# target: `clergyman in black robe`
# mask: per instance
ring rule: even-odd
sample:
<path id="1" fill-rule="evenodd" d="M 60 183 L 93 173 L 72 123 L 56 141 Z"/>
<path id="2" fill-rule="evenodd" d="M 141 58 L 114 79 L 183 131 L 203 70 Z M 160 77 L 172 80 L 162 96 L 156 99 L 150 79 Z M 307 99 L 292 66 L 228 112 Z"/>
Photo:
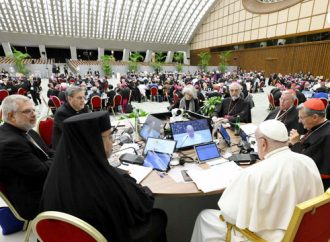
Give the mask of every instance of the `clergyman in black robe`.
<path id="1" fill-rule="evenodd" d="M 118 168 L 111 167 L 107 159 L 111 155 L 112 145 L 109 116 L 108 112 L 94 112 L 70 117 L 63 122 L 63 134 L 57 148 L 53 165 L 45 182 L 42 200 L 42 211 L 60 211 L 76 216 L 92 225 L 97 229 L 110 241 L 122 242 L 133 241 L 166 241 L 166 215 L 162 210 L 153 209 L 154 199 L 149 189 L 136 184 L 135 180 L 128 175 L 121 173 Z"/>

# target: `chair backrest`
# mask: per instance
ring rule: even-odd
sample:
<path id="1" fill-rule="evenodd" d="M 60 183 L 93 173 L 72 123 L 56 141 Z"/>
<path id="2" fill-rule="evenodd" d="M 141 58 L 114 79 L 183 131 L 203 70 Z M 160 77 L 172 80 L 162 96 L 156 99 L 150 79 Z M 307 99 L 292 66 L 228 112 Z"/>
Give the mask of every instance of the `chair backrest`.
<path id="1" fill-rule="evenodd" d="M 293 105 L 294 103 L 294 106 L 298 106 L 299 102 L 298 98 L 295 98 L 294 101 Z"/>
<path id="2" fill-rule="evenodd" d="M 268 95 L 268 99 L 269 103 L 272 108 L 275 108 L 275 101 L 272 93 L 269 93 Z"/>
<path id="3" fill-rule="evenodd" d="M 96 110 L 100 110 L 102 106 L 102 101 L 101 97 L 97 96 L 93 96 L 91 99 L 91 105 L 92 111 Z"/>
<path id="4" fill-rule="evenodd" d="M 173 102 L 175 103 L 179 101 L 179 97 L 178 94 L 174 93 L 173 96 Z"/>
<path id="5" fill-rule="evenodd" d="M 7 90 L 3 89 L 1 90 L 0 91 L 0 102 L 2 102 L 8 95 L 9 97 L 9 92 Z"/>
<path id="6" fill-rule="evenodd" d="M 0 184 L 0 196 L 1 198 L 9 208 L 13 214 L 16 218 L 17 219 L 23 222 L 24 222 L 23 229 L 24 230 L 26 230 L 28 226 L 29 221 L 22 218 L 14 207 L 9 200 L 6 195 L 5 187 L 3 183 L 1 181 Z"/>
<path id="7" fill-rule="evenodd" d="M 54 119 L 52 117 L 48 116 L 44 117 L 42 117 L 39 121 L 37 125 L 37 130 L 40 136 L 49 148 L 52 143 L 52 136 L 54 123 Z"/>
<path id="8" fill-rule="evenodd" d="M 122 103 L 122 96 L 120 94 L 116 94 L 113 99 L 113 103 L 114 107 L 120 106 Z"/>
<path id="9" fill-rule="evenodd" d="M 284 237 L 283 242 L 310 242 L 329 241 L 330 237 L 330 227 L 329 223 L 330 219 L 330 187 L 325 193 L 317 197 L 311 199 L 302 203 L 298 204 L 295 209 L 289 225 Z"/>
<path id="10" fill-rule="evenodd" d="M 95 228 L 91 225 L 84 221 L 74 216 L 65 213 L 54 211 L 48 211 L 41 213 L 33 220 L 32 225 L 32 229 L 38 240 L 45 242 L 56 242 L 60 241 L 81 242 L 107 242 L 106 238 Z"/>
<path id="11" fill-rule="evenodd" d="M 55 107 L 58 108 L 61 106 L 61 102 L 59 98 L 56 96 L 52 96 L 51 99 L 54 104 Z"/>
<path id="12" fill-rule="evenodd" d="M 27 90 L 25 90 L 25 89 L 21 87 L 21 88 L 18 89 L 17 94 L 24 95 L 26 94 Z"/>
<path id="13" fill-rule="evenodd" d="M 156 87 L 151 87 L 150 90 L 151 96 L 157 96 L 158 94 L 158 88 Z"/>

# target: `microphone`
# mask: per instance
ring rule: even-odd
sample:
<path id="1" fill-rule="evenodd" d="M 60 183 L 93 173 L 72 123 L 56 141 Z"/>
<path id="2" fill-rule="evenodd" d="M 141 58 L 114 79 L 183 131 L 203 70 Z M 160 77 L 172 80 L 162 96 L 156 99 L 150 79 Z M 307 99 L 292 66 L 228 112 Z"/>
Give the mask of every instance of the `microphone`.
<path id="1" fill-rule="evenodd" d="M 188 133 L 187 136 L 186 135 L 181 145 L 182 148 L 185 142 L 188 138 Z"/>

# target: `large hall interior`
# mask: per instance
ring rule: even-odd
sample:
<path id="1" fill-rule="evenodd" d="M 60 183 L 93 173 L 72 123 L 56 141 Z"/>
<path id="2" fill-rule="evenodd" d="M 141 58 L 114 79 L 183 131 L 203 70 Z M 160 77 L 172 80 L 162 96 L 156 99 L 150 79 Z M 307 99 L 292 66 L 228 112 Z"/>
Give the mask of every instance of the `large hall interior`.
<path id="1" fill-rule="evenodd" d="M 315 206 L 327 206 L 318 221 L 306 218 L 312 227 L 324 223 L 317 231 L 325 237 L 330 238 L 330 228 L 326 222 L 330 217 L 330 159 L 326 152 L 330 144 L 330 130 L 327 126 L 330 115 L 330 0 L 94 0 L 0 0 L 0 242 L 37 241 L 157 241 L 181 242 L 192 241 L 209 241 L 213 232 L 206 230 L 204 239 L 197 239 L 198 216 L 203 209 L 219 209 L 222 195 L 233 181 L 238 182 L 239 173 L 258 165 L 271 156 L 270 145 L 273 141 L 288 142 L 284 145 L 290 152 L 302 154 L 314 162 L 322 187 L 321 194 L 308 183 L 304 188 L 310 195 L 286 205 L 284 201 L 287 190 L 279 191 L 280 181 L 265 193 L 277 200 L 283 199 L 287 221 L 278 228 L 260 232 L 261 225 L 253 222 L 271 226 L 266 220 L 276 221 L 275 217 L 256 216 L 256 212 L 263 211 L 260 207 L 246 216 L 245 224 L 232 219 L 233 228 L 248 241 L 255 241 L 241 231 L 246 229 L 261 237 L 282 239 L 273 241 L 291 241 L 314 241 L 307 238 L 300 240 L 300 221 L 293 221 L 297 205 L 316 196 Z M 97 159 L 98 155 L 84 156 L 86 149 L 91 149 L 102 141 L 102 154 L 108 155 L 104 139 L 105 130 L 99 122 L 98 135 L 91 134 L 96 130 L 92 125 L 86 128 L 86 134 L 90 133 L 89 139 L 76 143 L 71 150 L 63 148 L 65 136 L 76 134 L 70 142 L 84 136 L 73 131 L 79 127 L 77 117 L 98 117 L 102 113 L 109 117 L 111 150 L 107 159 L 110 171 L 125 177 L 131 175 L 135 180 L 134 189 L 149 188 L 153 207 L 165 211 L 167 218 L 166 234 L 161 238 L 135 240 L 126 236 L 131 226 L 139 225 L 142 232 L 146 226 L 142 221 L 147 204 L 141 204 L 127 186 L 115 181 L 124 195 L 97 197 L 102 188 L 89 195 L 87 186 L 85 196 L 73 192 L 63 195 L 62 191 L 71 191 L 79 179 L 86 180 L 92 169 L 86 169 L 86 178 L 77 177 L 69 176 L 66 190 L 50 182 L 56 169 L 55 162 L 74 159 L 75 154 L 87 160 Z M 28 138 L 25 143 L 48 157 L 41 162 L 47 170 L 41 179 L 29 172 L 29 163 L 24 163 L 31 157 L 20 147 L 7 146 L 13 138 L 6 126 L 12 126 L 29 135 L 30 129 L 38 136 L 47 150 Z M 235 166 L 217 170 L 219 163 L 210 163 L 200 160 L 198 147 L 213 143 L 220 158 L 226 162 L 236 154 L 249 155 L 249 163 L 232 162 Z M 124 154 L 132 155 L 131 162 L 145 168 L 150 153 L 161 154 L 158 159 L 169 159 L 164 170 L 153 164 L 149 170 L 128 170 Z M 34 190 L 25 190 L 36 178 L 39 184 L 39 198 L 30 208 L 37 210 L 31 218 L 22 211 Z M 120 210 L 117 222 L 115 212 L 108 218 L 111 228 L 107 232 L 92 218 L 107 209 Z M 47 187 L 55 187 L 53 204 L 60 200 L 58 209 L 46 209 Z M 280 121 L 287 130 L 283 139 L 272 124 L 263 130 L 266 120 Z M 240 190 L 242 199 L 255 199 L 253 191 L 260 197 L 262 193 L 250 188 L 246 194 Z M 36 217 L 45 211 L 64 212 L 58 217 L 51 213 L 46 217 Z M 289 182 L 298 183 L 304 174 L 293 174 Z M 77 202 L 77 208 L 64 209 L 67 200 Z M 103 207 L 105 197 L 119 201 Z M 162 147 L 148 148 L 154 138 Z M 22 101 L 30 103 L 29 109 L 20 110 Z M 260 200 L 249 203 L 251 209 L 261 205 Z M 65 132 L 70 123 L 66 119 L 78 123 Z M 124 230 L 120 228 L 124 221 L 131 221 Z M 215 168 L 210 172 L 202 178 L 202 171 Z M 132 207 L 137 210 L 133 217 L 133 211 L 123 212 Z M 213 221 L 208 220 L 200 229 L 205 228 Z M 294 187 L 295 195 L 299 193 L 302 188 Z M 87 233 L 93 240 L 83 240 Z M 280 186 L 291 190 L 291 184 Z M 215 241 L 231 241 L 221 239 L 214 237 Z M 232 204 L 240 204 L 238 197 Z M 86 204 L 85 211 L 77 211 Z M 91 215 L 79 216 L 80 212 Z M 47 220 L 42 228 L 42 219 Z M 12 188 L 19 189 L 11 194 Z M 261 154 L 264 146 L 266 154 Z"/>

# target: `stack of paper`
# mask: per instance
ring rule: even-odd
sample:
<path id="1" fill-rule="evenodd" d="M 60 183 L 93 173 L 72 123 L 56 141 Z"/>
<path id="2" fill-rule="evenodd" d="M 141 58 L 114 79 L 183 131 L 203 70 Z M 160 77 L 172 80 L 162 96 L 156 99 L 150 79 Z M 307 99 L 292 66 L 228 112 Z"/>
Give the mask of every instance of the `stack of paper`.
<path id="1" fill-rule="evenodd" d="M 219 190 L 226 188 L 235 177 L 239 174 L 242 169 L 236 163 L 232 162 L 228 162 L 212 166 L 208 169 L 195 170 L 191 170 L 187 171 L 189 175 L 195 183 L 198 188 L 204 192 L 209 192 Z"/>
<path id="2" fill-rule="evenodd" d="M 152 171 L 152 168 L 133 164 L 126 164 L 126 163 L 121 165 L 117 168 L 128 171 L 130 176 L 134 178 L 138 184 Z"/>

